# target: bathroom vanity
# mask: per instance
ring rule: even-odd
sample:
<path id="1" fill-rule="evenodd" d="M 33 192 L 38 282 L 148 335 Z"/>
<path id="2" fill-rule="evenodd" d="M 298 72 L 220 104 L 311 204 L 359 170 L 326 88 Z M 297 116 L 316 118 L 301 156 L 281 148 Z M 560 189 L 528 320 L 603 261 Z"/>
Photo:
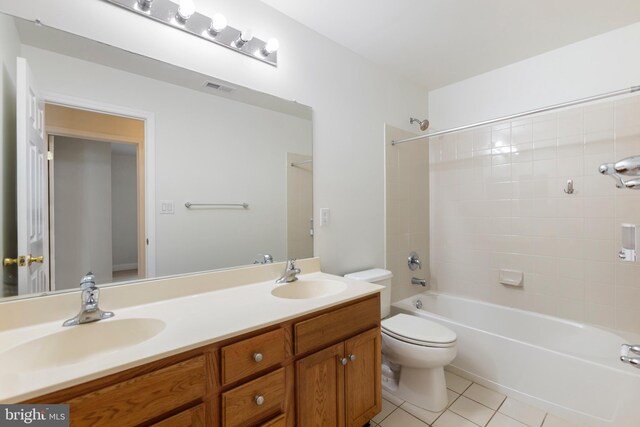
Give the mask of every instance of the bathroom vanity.
<path id="1" fill-rule="evenodd" d="M 68 328 L 52 327 L 63 339 L 71 333 L 92 332 L 116 343 L 118 335 L 135 335 L 146 328 L 154 328 L 150 312 L 167 326 L 139 343 L 123 347 L 116 352 L 109 349 L 74 359 L 74 350 L 82 353 L 91 342 L 79 341 L 66 350 L 73 362 L 26 372 L 0 372 L 0 382 L 16 380 L 11 390 L 4 389 L 0 400 L 29 403 L 70 403 L 71 426 L 136 425 L 174 426 L 302 426 L 309 425 L 362 426 L 381 410 L 380 296 L 378 286 L 320 273 L 317 260 L 310 260 L 303 269 L 318 267 L 315 273 L 300 276 L 300 280 L 286 285 L 297 291 L 287 298 L 274 296 L 278 287 L 273 281 L 242 284 L 280 269 L 281 265 L 248 268 L 209 273 L 194 278 L 202 284 L 185 285 L 182 298 L 152 302 L 128 308 L 108 307 L 109 294 L 127 286 L 104 288 L 104 308 L 114 309 L 116 318 Z M 225 287 L 205 293 L 191 293 L 205 283 L 204 276 L 212 283 L 224 282 L 235 275 L 240 286 Z M 155 283 L 159 295 L 168 283 Z M 306 288 L 314 289 L 305 296 L 298 293 Z M 0 333 L 1 340 L 14 330 Z M 147 282 L 129 290 L 135 292 Z M 77 297 L 76 293 L 56 297 Z M 102 369 L 110 360 L 114 366 Z M 29 346 L 33 338 L 21 345 Z M 37 330 L 37 325 L 25 329 Z"/>

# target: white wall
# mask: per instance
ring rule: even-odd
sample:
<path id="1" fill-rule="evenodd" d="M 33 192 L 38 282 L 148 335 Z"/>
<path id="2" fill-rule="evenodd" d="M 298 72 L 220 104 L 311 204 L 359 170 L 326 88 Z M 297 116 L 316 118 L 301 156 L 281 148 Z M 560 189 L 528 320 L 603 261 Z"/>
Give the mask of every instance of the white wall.
<path id="1" fill-rule="evenodd" d="M 137 228 L 137 162 L 135 150 L 131 153 L 114 151 L 112 143 L 111 164 L 111 182 L 112 198 L 111 202 L 112 216 L 112 250 L 114 271 L 136 269 L 130 265 L 137 265 L 138 261 Z"/>
<path id="2" fill-rule="evenodd" d="M 63 137 L 56 137 L 54 143 L 54 179 L 55 281 L 56 290 L 77 288 L 81 277 L 90 271 L 94 273 L 98 284 L 112 282 L 112 256 L 111 231 L 112 227 L 111 194 L 111 143 Z"/>
<path id="3" fill-rule="evenodd" d="M 598 174 L 598 165 L 633 155 L 640 155 L 640 96 L 636 95 L 510 121 L 434 139 L 430 142 L 431 214 L 431 260 L 433 283 L 437 290 L 465 295 L 505 305 L 640 333 L 640 312 L 636 309 L 640 296 L 640 263 L 621 262 L 617 255 L 620 248 L 620 223 L 640 224 L 640 192 L 616 189 L 613 179 Z M 431 122 L 441 129 L 640 84 L 640 58 L 632 53 L 640 50 L 640 23 L 624 28 L 475 77 L 430 93 Z M 499 269 L 518 270 L 524 272 L 524 288 L 510 288 L 499 283 Z M 568 178 L 575 181 L 575 194 L 563 193 Z"/>
<path id="4" fill-rule="evenodd" d="M 18 36 L 12 20 L 0 14 L 0 141 L 2 145 L 0 152 L 0 187 L 2 194 L 0 201 L 0 243 L 3 252 L 2 257 L 17 257 L 16 222 L 16 189 L 15 166 L 16 150 L 15 146 L 16 132 L 16 58 L 20 46 Z M 7 268 L 3 268 L 3 284 L 17 284 L 17 266 Z M 0 297 L 4 296 L 4 285 L 0 290 Z"/>
<path id="5" fill-rule="evenodd" d="M 259 253 L 271 253 L 275 260 L 286 260 L 286 151 L 310 153 L 312 123 L 308 120 L 211 95 L 24 45 L 21 54 L 28 60 L 42 90 L 153 113 L 155 117 L 156 209 L 156 276 L 160 276 L 251 264 Z M 188 209 L 183 205 L 188 201 L 195 203 L 249 203 L 249 209 Z M 174 201 L 175 214 L 160 214 L 159 204 L 164 200 Z"/>
<path id="6" fill-rule="evenodd" d="M 429 113 L 432 126 L 436 131 L 504 116 L 554 104 L 591 96 L 640 84 L 640 57 L 634 53 L 640 48 L 640 23 L 636 23 L 514 64 L 429 92 Z"/>
<path id="7" fill-rule="evenodd" d="M 24 1 L 0 0 L 0 9 L 30 19 L 39 18 L 46 24 L 238 84 L 310 105 L 314 110 L 314 210 L 325 207 L 332 209 L 332 226 L 317 229 L 315 240 L 315 254 L 321 257 L 324 270 L 339 274 L 367 267 L 384 265 L 384 211 L 383 146 L 385 122 L 408 129 L 408 116 L 427 116 L 426 92 L 391 73 L 387 72 L 256 0 L 197 1 L 198 9 L 209 16 L 222 11 L 234 27 L 251 26 L 259 38 L 278 37 L 281 45 L 277 69 L 176 30 L 140 17 L 102 1 L 70 0 L 36 0 Z"/>

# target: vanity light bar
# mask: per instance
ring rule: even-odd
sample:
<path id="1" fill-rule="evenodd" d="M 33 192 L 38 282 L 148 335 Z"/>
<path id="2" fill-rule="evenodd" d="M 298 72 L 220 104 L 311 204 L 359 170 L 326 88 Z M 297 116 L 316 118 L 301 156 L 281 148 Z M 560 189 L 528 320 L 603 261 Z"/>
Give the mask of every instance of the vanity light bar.
<path id="1" fill-rule="evenodd" d="M 278 40 L 270 39 L 266 42 L 254 37 L 250 29 L 240 30 L 226 25 L 226 20 L 223 16 L 218 14 L 211 18 L 197 12 L 192 0 L 179 0 L 179 4 L 169 0 L 103 0 L 139 14 L 178 29 L 251 57 L 267 64 L 277 67 L 277 58 Z"/>

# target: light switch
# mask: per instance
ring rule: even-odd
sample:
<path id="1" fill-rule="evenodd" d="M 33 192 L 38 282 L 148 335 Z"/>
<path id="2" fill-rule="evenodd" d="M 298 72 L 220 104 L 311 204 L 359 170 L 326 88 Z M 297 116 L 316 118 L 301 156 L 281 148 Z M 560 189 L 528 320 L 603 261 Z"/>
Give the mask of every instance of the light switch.
<path id="1" fill-rule="evenodd" d="M 323 227 L 328 226 L 330 223 L 330 209 L 328 208 L 321 208 L 320 211 L 320 218 L 321 216 L 320 226 Z"/>
<path id="2" fill-rule="evenodd" d="M 161 200 L 160 203 L 160 214 L 174 214 L 174 201 L 172 200 Z"/>

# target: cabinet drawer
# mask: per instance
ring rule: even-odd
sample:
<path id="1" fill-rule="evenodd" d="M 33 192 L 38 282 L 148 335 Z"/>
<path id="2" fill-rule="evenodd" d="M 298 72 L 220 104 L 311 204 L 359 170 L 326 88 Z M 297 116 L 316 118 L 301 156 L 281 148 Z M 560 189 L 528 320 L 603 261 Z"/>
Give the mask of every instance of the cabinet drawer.
<path id="1" fill-rule="evenodd" d="M 205 408 L 203 403 L 193 408 L 184 411 L 177 414 L 158 423 L 152 425 L 152 427 L 205 427 Z"/>
<path id="2" fill-rule="evenodd" d="M 286 419 L 284 414 L 270 420 L 265 423 L 261 424 L 260 427 L 286 427 Z"/>
<path id="3" fill-rule="evenodd" d="M 163 414 L 180 406 L 196 401 L 204 396 L 207 390 L 206 379 L 205 356 L 202 355 L 114 385 L 80 396 L 69 401 L 70 409 L 71 426 L 84 426 L 89 425 L 93 427 L 117 425 L 121 427 L 136 425 Z"/>
<path id="4" fill-rule="evenodd" d="M 295 354 L 299 354 L 312 350 L 321 348 L 331 343 L 342 340 L 368 329 L 379 326 L 380 322 L 380 309 L 379 294 L 375 297 L 368 299 L 298 323 L 294 324 L 294 332 Z"/>
<path id="5" fill-rule="evenodd" d="M 245 425 L 258 422 L 273 416 L 284 412 L 285 382 L 285 370 L 282 368 L 280 369 L 222 394 L 222 408 L 223 426 L 227 427 Z M 264 401 L 260 404 L 256 401 L 260 395 Z"/>
<path id="6" fill-rule="evenodd" d="M 285 358 L 285 338 L 283 329 L 279 329 L 274 331 L 263 334 L 226 346 L 221 349 L 222 375 L 222 381 L 223 385 L 228 384 L 260 371 L 269 367 L 277 365 L 283 362 Z"/>

